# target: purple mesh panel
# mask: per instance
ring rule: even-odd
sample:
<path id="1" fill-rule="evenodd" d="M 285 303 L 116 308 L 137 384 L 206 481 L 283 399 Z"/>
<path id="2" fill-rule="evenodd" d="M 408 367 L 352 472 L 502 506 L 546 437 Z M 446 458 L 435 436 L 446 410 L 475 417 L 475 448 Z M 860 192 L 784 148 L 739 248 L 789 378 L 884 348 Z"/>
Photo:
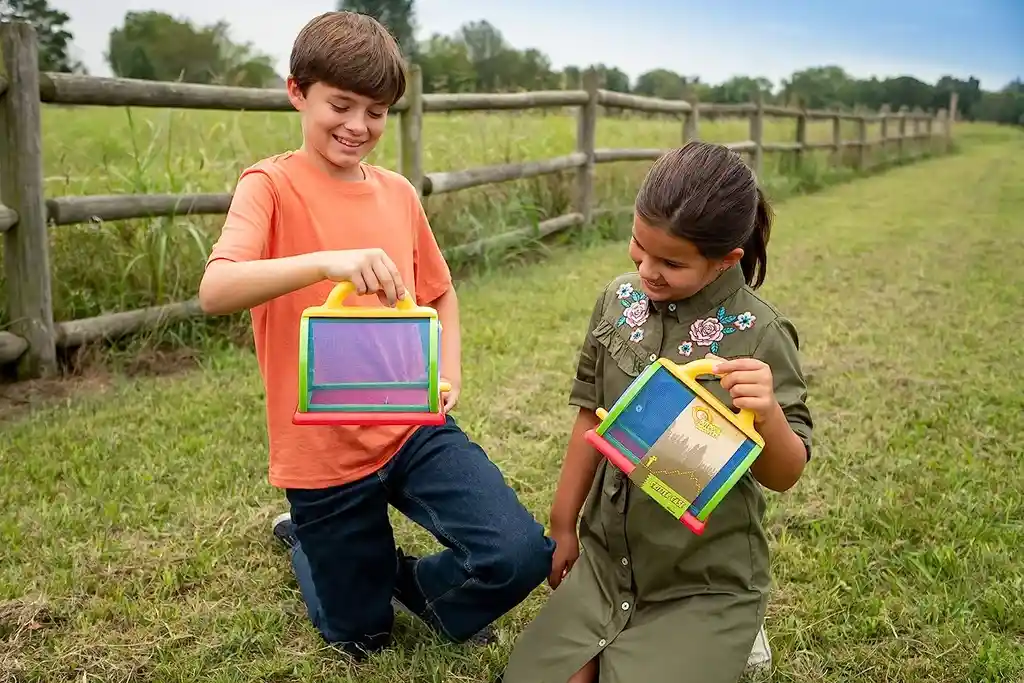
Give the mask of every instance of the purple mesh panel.
<path id="1" fill-rule="evenodd" d="M 428 319 L 393 322 L 335 319 L 322 319 L 310 321 L 310 334 L 312 341 L 312 385 L 354 382 L 406 382 L 427 381 L 428 339 L 430 323 Z"/>

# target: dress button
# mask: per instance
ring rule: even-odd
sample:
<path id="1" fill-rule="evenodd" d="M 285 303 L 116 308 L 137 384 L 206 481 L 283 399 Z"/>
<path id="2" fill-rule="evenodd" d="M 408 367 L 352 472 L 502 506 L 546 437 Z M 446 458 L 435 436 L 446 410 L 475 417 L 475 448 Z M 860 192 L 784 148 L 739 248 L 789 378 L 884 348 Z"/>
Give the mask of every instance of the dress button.
<path id="1" fill-rule="evenodd" d="M 607 641 L 605 639 L 601 639 L 598 643 L 599 647 L 604 647 L 607 645 Z"/>
<path id="2" fill-rule="evenodd" d="M 652 354 L 649 356 L 649 360 L 652 362 L 656 361 L 658 357 L 656 354 Z"/>
<path id="3" fill-rule="evenodd" d="M 629 562 L 627 558 L 623 557 L 622 559 L 621 557 L 621 564 L 624 566 L 628 566 Z"/>
<path id="4" fill-rule="evenodd" d="M 627 611 L 630 607 L 630 603 L 625 601 L 621 604 L 621 608 L 623 611 Z"/>
<path id="5" fill-rule="evenodd" d="M 672 303 L 670 305 L 669 303 L 668 309 L 671 311 L 675 311 L 677 307 L 676 304 Z"/>

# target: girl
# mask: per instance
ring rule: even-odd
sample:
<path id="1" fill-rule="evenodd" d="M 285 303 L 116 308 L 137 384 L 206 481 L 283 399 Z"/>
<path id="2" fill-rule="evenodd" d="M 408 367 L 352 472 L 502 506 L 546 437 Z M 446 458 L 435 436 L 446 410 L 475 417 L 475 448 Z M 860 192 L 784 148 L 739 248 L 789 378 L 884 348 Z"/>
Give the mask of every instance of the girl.
<path id="1" fill-rule="evenodd" d="M 761 486 L 784 492 L 796 483 L 809 459 L 812 428 L 794 325 L 754 291 L 764 282 L 771 214 L 751 170 L 737 154 L 720 145 L 694 141 L 660 158 L 650 170 L 638 194 L 629 253 L 638 270 L 612 280 L 597 299 L 582 347 L 569 402 L 579 408 L 551 512 L 552 535 L 557 544 L 549 584 L 557 590 L 518 641 L 503 676 L 504 683 L 634 683 L 641 681 L 732 683 L 740 679 L 765 612 L 770 583 L 768 547 L 762 522 L 765 506 Z M 597 425 L 596 408 L 609 408 L 636 376 L 661 355 L 682 363 L 705 355 L 720 358 L 715 377 L 700 378 L 701 383 L 727 406 L 752 410 L 766 445 L 754 464 L 718 506 L 700 536 L 691 533 L 588 445 L 583 433 Z"/>

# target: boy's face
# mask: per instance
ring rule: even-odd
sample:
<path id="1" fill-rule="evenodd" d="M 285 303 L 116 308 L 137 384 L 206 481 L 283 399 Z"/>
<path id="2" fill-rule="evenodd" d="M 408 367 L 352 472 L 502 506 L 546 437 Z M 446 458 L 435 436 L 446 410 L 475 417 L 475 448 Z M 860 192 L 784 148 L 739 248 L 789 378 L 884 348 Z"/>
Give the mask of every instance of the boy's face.
<path id="1" fill-rule="evenodd" d="M 304 95 L 294 81 L 290 77 L 287 82 L 289 97 L 293 105 L 301 113 L 304 144 L 308 152 L 315 152 L 339 172 L 339 176 L 348 179 L 362 179 L 359 162 L 371 152 L 384 132 L 388 111 L 388 105 L 355 93 L 338 89 L 323 83 L 313 83 Z"/>

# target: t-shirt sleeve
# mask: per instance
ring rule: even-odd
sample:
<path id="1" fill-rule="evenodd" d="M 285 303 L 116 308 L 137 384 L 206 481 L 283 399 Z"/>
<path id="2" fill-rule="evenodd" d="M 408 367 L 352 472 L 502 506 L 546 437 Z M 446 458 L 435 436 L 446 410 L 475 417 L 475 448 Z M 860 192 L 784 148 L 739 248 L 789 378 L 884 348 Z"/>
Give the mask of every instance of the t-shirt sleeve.
<path id="1" fill-rule="evenodd" d="M 808 393 L 805 376 L 802 369 L 799 354 L 799 337 L 796 328 L 788 319 L 780 317 L 771 323 L 766 330 L 754 353 L 754 357 L 767 364 L 771 369 L 773 375 L 775 396 L 785 415 L 790 426 L 803 442 L 807 451 L 807 458 L 810 459 L 813 428 L 813 420 L 807 404 Z"/>
<path id="2" fill-rule="evenodd" d="M 270 231 L 275 215 L 275 191 L 269 177 L 263 172 L 250 170 L 242 174 L 238 182 L 219 237 L 212 249 L 206 265 L 218 259 L 233 261 L 246 261 L 259 259 L 264 255 Z"/>
<path id="3" fill-rule="evenodd" d="M 588 323 L 588 327 L 578 354 L 576 370 L 569 396 L 569 404 L 581 408 L 595 411 L 600 407 L 600 396 L 598 382 L 598 360 L 600 348 L 594 336 L 594 331 L 602 317 L 604 312 L 606 289 L 597 298 Z"/>
<path id="4" fill-rule="evenodd" d="M 435 301 L 451 287 L 452 279 L 449 267 L 437 242 L 418 196 L 412 191 L 412 208 L 414 236 L 414 274 L 415 280 L 413 284 L 418 305 L 427 305 Z"/>

